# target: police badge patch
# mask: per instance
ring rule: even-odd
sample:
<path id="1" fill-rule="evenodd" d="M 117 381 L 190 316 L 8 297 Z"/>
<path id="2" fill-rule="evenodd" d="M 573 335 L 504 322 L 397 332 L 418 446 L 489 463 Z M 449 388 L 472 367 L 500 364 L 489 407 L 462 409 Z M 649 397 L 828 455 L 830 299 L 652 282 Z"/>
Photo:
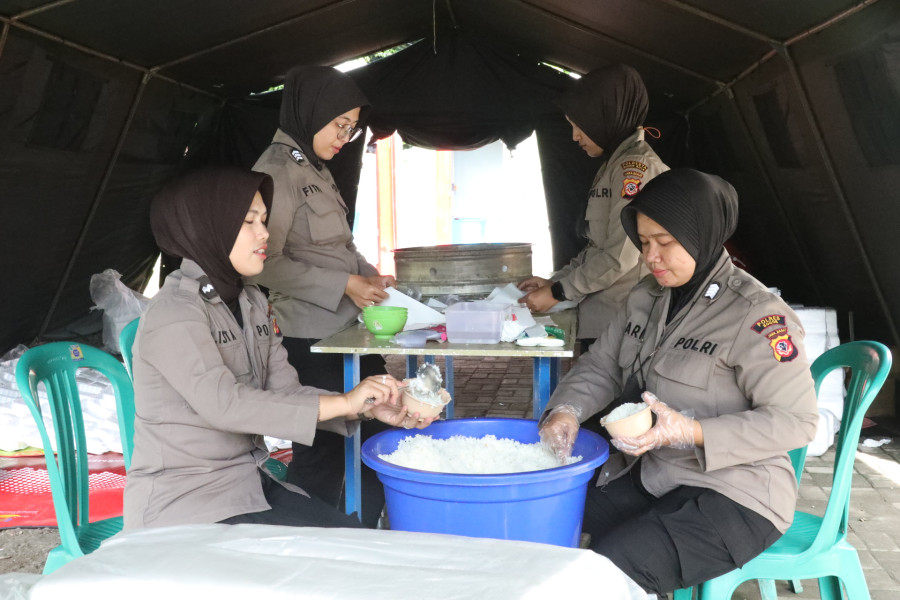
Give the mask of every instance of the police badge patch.
<path id="1" fill-rule="evenodd" d="M 291 153 L 292 158 L 299 164 L 300 164 L 304 161 L 304 157 L 300 151 L 296 149 L 292 149 L 290 155 Z"/>
<path id="2" fill-rule="evenodd" d="M 621 194 L 623 198 L 631 198 L 635 196 L 640 191 L 640 187 L 641 181 L 638 179 L 627 178 L 623 180 L 623 188 Z"/>
<path id="3" fill-rule="evenodd" d="M 773 350 L 774 358 L 780 362 L 789 362 L 798 356 L 798 350 L 792 341 L 791 337 L 787 332 L 787 327 L 781 328 L 766 335 Z"/>

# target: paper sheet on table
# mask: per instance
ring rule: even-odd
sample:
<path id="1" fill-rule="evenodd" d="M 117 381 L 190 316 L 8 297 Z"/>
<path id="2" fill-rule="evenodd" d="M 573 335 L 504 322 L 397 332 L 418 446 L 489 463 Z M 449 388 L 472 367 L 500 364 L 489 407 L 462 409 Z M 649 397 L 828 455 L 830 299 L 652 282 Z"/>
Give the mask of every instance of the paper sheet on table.
<path id="1" fill-rule="evenodd" d="M 647 595 L 607 558 L 591 551 L 536 543 L 384 530 L 293 527 L 249 524 L 233 525 L 212 524 L 144 529 L 121 533 L 105 541 L 97 551 L 70 562 L 42 578 L 30 589 L 30 600 L 104 600 L 212 597 L 218 600 L 244 600 L 255 597 L 270 600 L 347 600 L 363 598 L 370 600 L 457 600 L 463 598 L 501 600 L 535 600 L 545 598 L 579 598 L 602 582 L 603 597 L 624 600 L 646 600 Z"/>
<path id="2" fill-rule="evenodd" d="M 488 297 L 487 301 L 498 303 L 507 303 L 515 305 L 519 305 L 519 300 L 526 294 L 518 289 L 515 284 L 510 283 L 505 286 L 495 288 Z M 547 313 L 553 313 L 576 307 L 577 303 L 567 300 L 558 303 L 551 308 Z"/>
<path id="3" fill-rule="evenodd" d="M 382 306 L 395 306 L 406 307 L 408 310 L 408 316 L 406 324 L 403 329 L 404 331 L 427 328 L 446 323 L 446 317 L 441 313 L 412 298 L 392 287 L 384 289 L 390 297 L 379 304 Z"/>

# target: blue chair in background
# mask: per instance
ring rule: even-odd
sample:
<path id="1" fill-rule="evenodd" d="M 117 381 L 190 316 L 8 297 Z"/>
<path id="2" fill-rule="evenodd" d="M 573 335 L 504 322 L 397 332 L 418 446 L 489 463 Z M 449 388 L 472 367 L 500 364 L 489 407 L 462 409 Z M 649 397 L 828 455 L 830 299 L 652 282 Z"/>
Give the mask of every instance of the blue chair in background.
<path id="1" fill-rule="evenodd" d="M 786 533 L 772 546 L 740 568 L 699 585 L 699 599 L 704 600 L 728 600 L 742 582 L 753 579 L 798 581 L 804 579 L 818 579 L 820 597 L 824 600 L 868 600 L 870 596 L 857 551 L 846 539 L 853 467 L 864 416 L 890 372 L 892 358 L 889 349 L 878 342 L 858 341 L 841 345 L 825 352 L 816 359 L 811 368 L 817 392 L 825 375 L 837 368 L 846 368 L 850 370 L 840 429 L 836 442 L 831 489 L 823 517 L 796 510 L 793 523 Z M 774 592 L 774 586 L 760 585 L 763 598 Z M 689 598 L 690 590 L 678 590 L 676 599 Z"/>
<path id="2" fill-rule="evenodd" d="M 76 376 L 78 370 L 88 368 L 99 372 L 110 381 L 115 395 L 125 466 L 130 468 L 131 452 L 129 432 L 133 431 L 134 409 L 133 387 L 126 370 L 118 360 L 104 351 L 82 344 L 67 342 L 54 342 L 27 350 L 19 359 L 16 370 L 17 386 L 31 412 L 41 436 L 61 544 L 50 551 L 43 573 L 49 573 L 73 559 L 92 552 L 106 539 L 122 529 L 122 517 L 89 522 L 89 474 L 84 423 Z M 38 388 L 42 383 L 48 397 L 56 445 L 55 456 L 41 410 Z"/>

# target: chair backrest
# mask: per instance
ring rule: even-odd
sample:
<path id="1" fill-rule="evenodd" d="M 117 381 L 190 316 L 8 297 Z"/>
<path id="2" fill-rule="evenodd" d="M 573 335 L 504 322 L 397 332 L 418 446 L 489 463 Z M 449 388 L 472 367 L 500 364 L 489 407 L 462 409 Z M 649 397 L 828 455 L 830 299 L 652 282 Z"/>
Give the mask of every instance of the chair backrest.
<path id="1" fill-rule="evenodd" d="M 126 443 L 125 429 L 129 427 L 133 430 L 134 410 L 134 399 L 132 383 L 121 363 L 108 353 L 87 345 L 68 342 L 54 342 L 27 350 L 19 359 L 16 369 L 17 385 L 34 418 L 42 440 L 61 541 L 66 547 L 79 547 L 75 529 L 89 522 L 88 499 L 88 468 L 85 433 L 81 402 L 75 374 L 79 369 L 90 368 L 104 375 L 112 385 L 116 399 L 119 425 L 122 436 L 124 462 L 127 470 L 131 461 L 131 445 Z M 42 382 L 48 397 L 56 443 L 56 459 L 41 411 L 37 387 Z"/>
<path id="2" fill-rule="evenodd" d="M 836 368 L 848 368 L 850 373 L 838 437 L 836 442 L 832 486 L 821 527 L 815 540 L 806 552 L 816 554 L 846 535 L 853 468 L 860 434 L 865 413 L 874 400 L 890 371 L 892 360 L 890 351 L 882 344 L 872 341 L 857 341 L 840 345 L 825 352 L 816 359 L 811 368 L 817 391 L 826 374 Z"/>
<path id="3" fill-rule="evenodd" d="M 133 345 L 140 320 L 140 316 L 127 324 L 120 333 L 119 340 L 120 351 L 126 368 L 128 373 L 133 381 Z"/>
<path id="4" fill-rule="evenodd" d="M 800 484 L 802 473 L 804 467 L 807 454 L 808 446 L 802 446 L 804 447 L 797 448 L 788 452 L 798 485 Z"/>

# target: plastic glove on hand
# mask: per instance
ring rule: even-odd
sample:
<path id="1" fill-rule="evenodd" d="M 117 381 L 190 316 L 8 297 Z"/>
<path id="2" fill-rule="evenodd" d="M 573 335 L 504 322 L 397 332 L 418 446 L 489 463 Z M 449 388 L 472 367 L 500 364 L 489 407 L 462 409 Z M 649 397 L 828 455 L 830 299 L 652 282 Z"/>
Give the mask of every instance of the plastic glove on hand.
<path id="1" fill-rule="evenodd" d="M 566 464 L 567 460 L 571 455 L 572 449 L 580 427 L 581 409 L 570 405 L 560 405 L 551 410 L 540 428 L 540 438 L 542 447 L 554 454 L 561 464 Z"/>
<path id="2" fill-rule="evenodd" d="M 689 449 L 695 447 L 694 419 L 672 409 L 650 392 L 644 392 L 641 397 L 650 407 L 657 417 L 656 423 L 650 430 L 638 437 L 627 437 L 615 438 L 611 441 L 615 447 L 625 453 L 636 456 L 640 456 L 648 451 L 664 447 L 669 447 L 679 449 Z"/>

